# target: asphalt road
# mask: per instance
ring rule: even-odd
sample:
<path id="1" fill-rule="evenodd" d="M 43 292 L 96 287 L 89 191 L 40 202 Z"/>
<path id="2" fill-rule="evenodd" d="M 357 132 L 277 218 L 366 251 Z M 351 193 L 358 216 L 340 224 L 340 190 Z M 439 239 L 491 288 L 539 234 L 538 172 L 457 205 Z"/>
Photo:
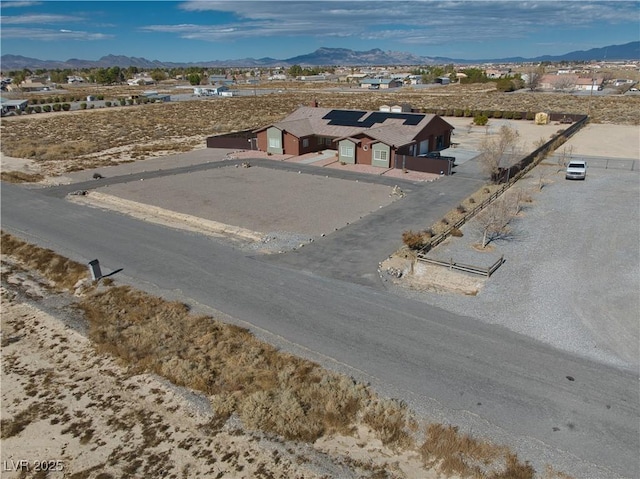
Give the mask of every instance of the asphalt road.
<path id="1" fill-rule="evenodd" d="M 581 478 L 639 477 L 638 374 L 579 358 L 506 330 L 362 285 L 299 270 L 296 266 L 251 257 L 207 237 L 137 221 L 117 213 L 88 208 L 15 185 L 2 184 L 2 229 L 83 263 L 99 257 L 104 273 L 122 268 L 119 279 L 144 289 L 164 292 L 211 307 L 242 320 L 312 358 L 371 382 L 377 389 L 407 401 L 413 410 L 513 447 L 523 459 L 530 459 L 539 472 L 546 463 Z"/>

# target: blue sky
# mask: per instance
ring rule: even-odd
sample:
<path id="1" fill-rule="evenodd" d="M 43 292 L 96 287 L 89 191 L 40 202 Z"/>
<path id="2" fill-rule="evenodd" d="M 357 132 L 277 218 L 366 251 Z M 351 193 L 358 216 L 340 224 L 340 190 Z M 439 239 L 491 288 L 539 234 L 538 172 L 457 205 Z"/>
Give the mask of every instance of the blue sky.
<path id="1" fill-rule="evenodd" d="M 46 60 L 66 60 L 72 58 L 95 60 L 107 54 L 132 56 L 168 62 L 189 62 L 268 57 L 283 59 L 311 52 L 320 47 L 336 47 L 358 50 L 380 49 L 469 60 L 518 56 L 533 57 L 547 54 L 554 55 L 640 40 L 640 1 L 588 1 L 584 0 L 504 1 L 481 0 L 469 1 L 428 0 L 424 1 L 378 0 L 356 1 L 236 1 L 39 1 L 1 1 L 1 53 L 20 55 Z"/>

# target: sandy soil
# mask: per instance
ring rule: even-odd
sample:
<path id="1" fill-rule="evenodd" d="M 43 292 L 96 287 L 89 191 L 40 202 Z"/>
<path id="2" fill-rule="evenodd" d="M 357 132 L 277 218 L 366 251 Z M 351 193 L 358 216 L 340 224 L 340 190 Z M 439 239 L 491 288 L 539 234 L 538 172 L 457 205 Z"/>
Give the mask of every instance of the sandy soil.
<path id="1" fill-rule="evenodd" d="M 351 437 L 338 436 L 324 437 L 312 445 L 289 442 L 242 429 L 241 424 L 233 417 L 223 425 L 217 423 L 207 397 L 176 386 L 153 374 L 131 375 L 126 368 L 107 356 L 98 354 L 74 322 L 73 313 L 51 314 L 51 300 L 61 302 L 39 280 L 4 263 L 5 282 L 2 288 L 2 449 L 3 478 L 44 477 L 35 471 L 45 461 L 52 471 L 45 477 L 115 478 L 122 477 L 289 478 L 366 477 L 385 471 L 388 478 L 436 478 L 436 474 L 421 467 L 418 455 L 414 453 L 397 454 L 385 447 L 362 427 Z"/>
<path id="2" fill-rule="evenodd" d="M 441 266 L 418 261 L 403 249 L 392 255 L 381 263 L 379 270 L 395 284 L 416 292 L 425 291 L 437 293 L 453 293 L 474 296 L 478 294 L 486 282 L 486 277 L 464 273 Z"/>

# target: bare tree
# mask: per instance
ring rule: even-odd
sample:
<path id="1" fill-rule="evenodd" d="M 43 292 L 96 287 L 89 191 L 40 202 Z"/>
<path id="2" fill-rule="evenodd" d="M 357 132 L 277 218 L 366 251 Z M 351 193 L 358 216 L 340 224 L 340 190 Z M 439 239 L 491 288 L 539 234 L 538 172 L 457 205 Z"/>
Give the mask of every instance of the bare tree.
<path id="1" fill-rule="evenodd" d="M 577 76 L 573 75 L 558 75 L 551 81 L 552 85 L 555 90 L 563 91 L 572 90 L 575 88 L 577 81 Z"/>
<path id="2" fill-rule="evenodd" d="M 570 161 L 572 157 L 573 146 L 569 146 L 568 148 L 564 147 L 561 152 L 557 157 L 558 168 L 558 172 L 562 170 Z"/>
<path id="3" fill-rule="evenodd" d="M 540 87 L 542 78 L 544 74 L 544 65 L 539 65 L 537 66 L 532 66 L 526 70 L 523 76 L 525 81 L 525 87 L 531 91 L 535 91 Z"/>
<path id="4" fill-rule="evenodd" d="M 482 141 L 480 147 L 480 157 L 479 159 L 482 171 L 494 180 L 496 179 L 506 155 L 512 155 L 517 152 L 519 135 L 518 131 L 513 128 L 503 125 L 496 136 L 492 137 L 485 137 Z"/>
<path id="5" fill-rule="evenodd" d="M 506 237 L 510 231 L 509 224 L 513 216 L 507 203 L 503 198 L 496 201 L 483 210 L 476 218 L 480 227 L 482 234 L 482 246 L 483 250 L 491 241 L 501 238 Z"/>

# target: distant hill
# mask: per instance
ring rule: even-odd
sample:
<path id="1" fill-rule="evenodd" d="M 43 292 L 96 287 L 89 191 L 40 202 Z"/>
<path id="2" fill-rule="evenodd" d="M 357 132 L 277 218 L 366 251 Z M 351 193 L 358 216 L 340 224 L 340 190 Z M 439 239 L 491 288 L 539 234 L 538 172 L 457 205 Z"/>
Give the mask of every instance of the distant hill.
<path id="1" fill-rule="evenodd" d="M 206 67 L 258 67 L 279 66 L 286 67 L 296 64 L 304 66 L 338 65 L 349 66 L 388 65 L 423 65 L 436 64 L 511 63 L 553 61 L 640 60 L 640 40 L 621 45 L 613 45 L 587 50 L 575 51 L 556 56 L 546 55 L 533 58 L 516 57 L 495 59 L 469 60 L 438 57 L 418 56 L 404 52 L 384 51 L 378 48 L 366 51 L 357 51 L 341 48 L 321 48 L 311 53 L 286 59 L 276 59 L 268 57 L 259 59 L 247 58 L 184 63 L 169 62 L 119 55 L 107 55 L 96 61 L 76 59 L 70 59 L 65 61 L 51 60 L 42 60 L 16 55 L 7 54 L 0 56 L 0 68 L 4 71 L 31 69 L 69 69 L 121 67 L 135 66 L 141 69 L 166 68 L 175 68 L 195 66 Z"/>

